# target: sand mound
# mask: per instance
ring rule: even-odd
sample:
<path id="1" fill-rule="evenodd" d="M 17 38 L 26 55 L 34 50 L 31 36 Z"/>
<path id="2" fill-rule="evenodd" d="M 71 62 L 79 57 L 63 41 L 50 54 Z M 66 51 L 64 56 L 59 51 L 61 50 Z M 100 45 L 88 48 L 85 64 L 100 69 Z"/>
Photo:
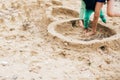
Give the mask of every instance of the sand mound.
<path id="1" fill-rule="evenodd" d="M 66 7 L 60 6 L 51 6 L 53 7 L 49 7 L 46 13 L 48 14 L 47 17 L 53 20 L 55 20 L 68 19 L 75 18 L 79 16 L 79 13 L 78 12 L 73 10 Z"/>
<path id="2" fill-rule="evenodd" d="M 61 2 L 58 0 L 53 0 L 51 1 L 53 5 L 58 5 L 56 6 L 60 5 L 63 5 L 62 2 Z"/>

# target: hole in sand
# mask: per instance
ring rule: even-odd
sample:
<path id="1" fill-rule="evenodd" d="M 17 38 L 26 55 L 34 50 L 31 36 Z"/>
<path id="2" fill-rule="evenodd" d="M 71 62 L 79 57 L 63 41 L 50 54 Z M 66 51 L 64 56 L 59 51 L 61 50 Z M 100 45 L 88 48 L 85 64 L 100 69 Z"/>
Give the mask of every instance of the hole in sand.
<path id="1" fill-rule="evenodd" d="M 55 32 L 56 31 L 60 34 L 61 34 L 66 37 L 69 38 L 75 39 L 83 41 L 99 40 L 101 40 L 105 38 L 108 38 L 116 34 L 115 31 L 107 27 L 106 27 L 103 25 L 99 23 L 98 23 L 97 27 L 98 25 L 97 30 L 97 34 L 95 35 L 89 36 L 85 36 L 84 30 L 78 26 L 78 21 L 71 21 L 67 22 L 64 22 L 56 26 L 58 27 L 55 28 Z M 92 29 L 90 24 L 90 26 L 89 31 L 93 30 Z M 76 26 L 78 27 L 73 27 Z"/>
<path id="2" fill-rule="evenodd" d="M 99 48 L 103 51 L 105 51 L 107 47 L 108 46 L 102 46 Z"/>
<path id="3" fill-rule="evenodd" d="M 53 37 L 57 37 L 56 38 L 57 43 L 59 41 L 68 43 L 67 48 L 69 47 L 73 48 L 74 47 L 78 49 L 87 48 L 87 47 L 97 49 L 99 48 L 104 51 L 104 49 L 105 51 L 107 47 L 105 47 L 109 45 L 112 48 L 116 49 L 120 47 L 118 46 L 117 48 L 117 45 L 119 45 L 120 35 L 117 33 L 119 32 L 117 32 L 112 29 L 111 29 L 105 25 L 101 23 L 98 23 L 97 28 L 97 34 L 92 36 L 84 36 L 85 34 L 83 30 L 83 29 L 78 26 L 78 20 L 79 20 L 78 18 L 74 18 L 74 19 L 61 20 L 53 22 L 54 23 L 49 24 L 48 29 L 49 34 L 53 36 Z M 90 26 L 90 31 L 91 29 L 91 24 Z"/>

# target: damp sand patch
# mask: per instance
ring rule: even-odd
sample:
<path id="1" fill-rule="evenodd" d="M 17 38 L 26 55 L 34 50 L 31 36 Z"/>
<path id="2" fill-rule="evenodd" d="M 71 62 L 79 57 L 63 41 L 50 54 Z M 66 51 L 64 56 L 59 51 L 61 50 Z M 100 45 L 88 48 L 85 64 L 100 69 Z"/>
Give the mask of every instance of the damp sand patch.
<path id="1" fill-rule="evenodd" d="M 78 24 L 78 19 L 76 18 L 77 19 L 62 20 L 51 23 L 48 27 L 48 31 L 52 36 L 57 37 L 60 41 L 65 42 L 69 44 L 70 47 L 70 45 L 74 46 L 72 45 L 76 46 L 75 45 L 79 48 L 83 48 L 87 47 L 96 48 L 103 46 L 108 46 L 114 48 L 119 48 L 120 46 L 120 36 L 117 32 L 102 24 L 98 23 L 97 34 L 93 36 L 84 37 L 83 29 L 82 29 L 79 27 L 74 27 L 72 26 L 77 26 Z"/>

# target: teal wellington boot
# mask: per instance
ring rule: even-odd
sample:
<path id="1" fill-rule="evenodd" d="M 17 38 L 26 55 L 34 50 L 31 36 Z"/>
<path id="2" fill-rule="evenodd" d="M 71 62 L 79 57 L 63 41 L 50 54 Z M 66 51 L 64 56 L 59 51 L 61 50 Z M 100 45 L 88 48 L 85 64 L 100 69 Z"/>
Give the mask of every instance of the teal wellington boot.
<path id="1" fill-rule="evenodd" d="M 103 22 L 106 23 L 106 21 L 107 21 L 105 16 L 102 10 L 100 12 L 100 17 Z"/>

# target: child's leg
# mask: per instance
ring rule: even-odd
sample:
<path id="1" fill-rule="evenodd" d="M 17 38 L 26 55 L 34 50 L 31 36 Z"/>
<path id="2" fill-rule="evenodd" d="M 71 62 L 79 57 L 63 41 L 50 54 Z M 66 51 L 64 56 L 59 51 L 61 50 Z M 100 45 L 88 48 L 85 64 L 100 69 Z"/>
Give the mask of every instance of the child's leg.
<path id="1" fill-rule="evenodd" d="M 84 27 L 86 30 L 89 26 L 90 18 L 91 14 L 95 11 L 91 10 L 87 10 L 87 8 L 85 12 L 84 23 Z"/>
<path id="2" fill-rule="evenodd" d="M 82 0 L 81 1 L 80 12 L 79 16 L 80 20 L 83 20 L 84 18 L 85 13 L 86 9 L 86 5 L 84 1 Z"/>
<path id="3" fill-rule="evenodd" d="M 93 35 L 96 34 L 97 23 L 100 15 L 100 11 L 104 3 L 98 2 L 96 4 L 94 17 L 92 24 L 92 32 L 88 33 L 87 36 Z"/>
<path id="4" fill-rule="evenodd" d="M 98 19 L 100 15 L 100 11 L 104 3 L 98 2 L 97 1 L 96 5 L 94 17 L 93 21 L 92 25 L 93 23 L 92 28 L 93 26 L 93 33 L 96 33 L 96 30 Z"/>
<path id="5" fill-rule="evenodd" d="M 103 22 L 106 23 L 106 18 L 102 10 L 100 12 L 100 17 Z"/>
<path id="6" fill-rule="evenodd" d="M 81 0 L 81 4 L 79 17 L 80 21 L 79 19 L 79 26 L 83 28 L 84 27 L 83 22 L 86 9 L 86 5 L 84 1 L 82 0 Z"/>

